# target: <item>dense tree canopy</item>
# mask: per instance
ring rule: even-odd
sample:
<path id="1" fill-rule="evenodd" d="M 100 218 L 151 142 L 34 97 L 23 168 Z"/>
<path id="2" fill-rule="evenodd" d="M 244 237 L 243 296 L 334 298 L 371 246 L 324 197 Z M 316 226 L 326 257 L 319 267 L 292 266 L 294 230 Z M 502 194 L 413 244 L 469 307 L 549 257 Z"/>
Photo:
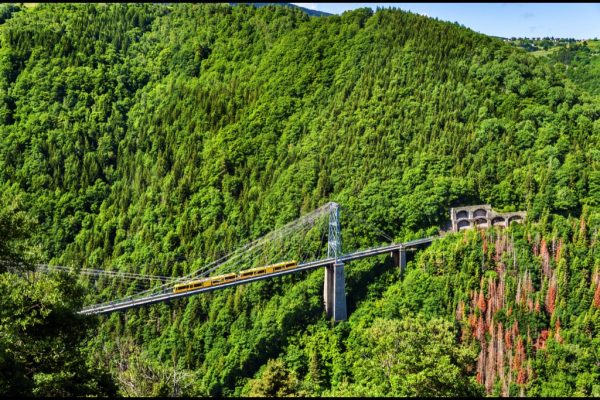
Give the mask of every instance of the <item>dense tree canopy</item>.
<path id="1" fill-rule="evenodd" d="M 75 282 L 74 277 L 62 274 L 49 276 L 34 271 L 35 247 L 28 241 L 34 228 L 25 211 L 21 210 L 18 197 L 7 203 L 11 195 L 11 188 L 7 187 L 0 197 L 0 256 L 0 341 L 0 395 L 21 397 L 38 396 L 52 396 L 116 395 L 117 388 L 108 372 L 88 363 L 89 358 L 86 343 L 98 321 L 92 318 L 78 315 L 77 311 L 81 308 L 83 299 L 83 288 Z"/>
<path id="2" fill-rule="evenodd" d="M 47 277 L 43 275 L 33 277 L 20 277 L 16 274 L 2 273 L 0 277 L 0 287 L 2 295 L 0 301 L 0 394 L 12 396 L 52 396 L 116 395 L 116 388 L 108 372 L 89 364 L 85 342 L 89 339 L 94 322 L 91 318 L 79 316 L 76 312 L 81 307 L 82 291 L 72 280 L 64 276 Z"/>
<path id="3" fill-rule="evenodd" d="M 300 10 L 285 7 L 214 4 L 40 4 L 34 7 L 3 5 L 0 9 L 0 236 L 0 259 L 22 257 L 69 266 L 111 269 L 176 277 L 333 199 L 370 224 L 402 241 L 436 231 L 446 223 L 450 206 L 489 203 L 497 209 L 528 211 L 528 225 L 501 231 L 449 235 L 415 257 L 402 278 L 385 257 L 354 262 L 347 269 L 349 320 L 331 327 L 322 308 L 322 271 L 294 275 L 103 317 L 87 351 L 75 346 L 71 359 L 57 358 L 62 373 L 42 369 L 23 375 L 23 394 L 85 394 L 87 389 L 59 392 L 65 381 L 110 394 L 109 383 L 89 379 L 89 366 L 110 369 L 124 395 L 475 395 L 479 394 L 586 395 L 599 394 L 598 346 L 600 279 L 597 234 L 600 223 L 600 103 L 558 64 L 460 26 L 393 9 L 358 9 L 338 16 L 310 17 Z M 86 294 L 70 281 L 19 278 L 3 301 L 6 332 L 20 336 L 18 324 L 42 324 L 58 348 L 84 339 L 85 324 L 71 313 L 83 300 L 90 302 L 116 298 L 137 290 L 135 285 L 106 280 L 87 284 Z M 14 318 L 31 300 L 41 305 L 39 317 Z M 373 244 L 374 237 L 347 237 L 348 247 Z M 65 334 L 51 319 L 64 313 L 71 329 Z M 11 362 L 18 349 L 2 347 L 2 362 Z M 34 353 L 27 351 L 18 365 L 28 368 Z M 11 277 L 0 282 L 9 291 Z"/>
<path id="4" fill-rule="evenodd" d="M 562 64 L 558 68 L 564 68 L 566 75 L 581 88 L 593 94 L 600 95 L 600 41 L 596 38 L 593 40 L 584 40 L 549 38 L 537 39 L 511 38 L 510 43 L 520 46 L 531 52 L 535 56 L 547 58 L 551 62 Z"/>

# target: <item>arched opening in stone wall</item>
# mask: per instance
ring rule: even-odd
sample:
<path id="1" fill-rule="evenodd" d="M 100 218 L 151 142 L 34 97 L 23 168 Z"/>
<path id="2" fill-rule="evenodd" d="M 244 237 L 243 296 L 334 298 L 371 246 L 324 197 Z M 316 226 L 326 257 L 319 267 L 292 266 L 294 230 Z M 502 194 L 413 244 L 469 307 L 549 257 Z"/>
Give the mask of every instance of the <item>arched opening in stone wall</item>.
<path id="1" fill-rule="evenodd" d="M 475 225 L 479 228 L 484 228 L 488 227 L 488 223 L 487 219 L 483 218 L 477 218 L 475 221 Z"/>
<path id="2" fill-rule="evenodd" d="M 509 221 L 509 226 L 512 222 L 521 223 L 523 222 L 523 218 L 521 216 L 517 215 L 513 216 L 511 216 L 508 221 Z"/>
<path id="3" fill-rule="evenodd" d="M 478 217 L 487 217 L 487 211 L 483 209 L 479 209 L 475 210 L 473 215 L 475 218 Z"/>
<path id="4" fill-rule="evenodd" d="M 506 221 L 504 217 L 495 217 L 492 221 L 492 225 L 495 226 L 501 226 L 505 227 L 506 225 Z"/>
<path id="5" fill-rule="evenodd" d="M 456 219 L 468 218 L 468 212 L 466 210 L 462 210 L 456 213 Z"/>
<path id="6" fill-rule="evenodd" d="M 466 229 L 470 227 L 470 224 L 468 220 L 460 220 L 462 221 L 458 221 L 457 226 L 458 230 Z"/>

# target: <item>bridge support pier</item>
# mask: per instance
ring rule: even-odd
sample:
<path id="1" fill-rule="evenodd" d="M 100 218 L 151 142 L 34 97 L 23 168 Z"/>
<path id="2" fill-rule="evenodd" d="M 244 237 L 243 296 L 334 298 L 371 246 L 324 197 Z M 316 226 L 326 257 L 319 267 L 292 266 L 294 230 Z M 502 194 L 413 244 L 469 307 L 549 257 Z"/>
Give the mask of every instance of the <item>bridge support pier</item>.
<path id="1" fill-rule="evenodd" d="M 333 318 L 334 322 L 342 321 L 347 319 L 347 314 L 345 288 L 345 275 L 344 264 L 339 261 L 334 264 L 327 266 L 325 269 L 324 296 L 326 313 L 328 318 Z"/>
<path id="2" fill-rule="evenodd" d="M 391 252 L 391 255 L 393 259 L 394 263 L 394 265 L 398 266 L 400 273 L 403 274 L 406 268 L 406 250 L 404 247 L 400 247 L 399 249 Z"/>
<path id="3" fill-rule="evenodd" d="M 345 289 L 345 278 L 344 263 L 338 259 L 342 254 L 342 242 L 339 213 L 339 204 L 330 202 L 329 223 L 328 248 L 328 257 L 335 260 L 333 264 L 327 266 L 325 270 L 324 295 L 324 300 L 327 318 L 333 318 L 334 322 L 342 321 L 347 319 L 347 315 Z"/>

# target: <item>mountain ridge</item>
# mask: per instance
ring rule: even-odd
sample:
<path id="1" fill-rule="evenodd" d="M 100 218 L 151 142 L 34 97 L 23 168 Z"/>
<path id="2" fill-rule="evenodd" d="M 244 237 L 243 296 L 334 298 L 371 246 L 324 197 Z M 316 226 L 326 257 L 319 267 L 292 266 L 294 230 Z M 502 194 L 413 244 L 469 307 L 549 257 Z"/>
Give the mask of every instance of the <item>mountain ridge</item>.
<path id="1" fill-rule="evenodd" d="M 251 3 L 228 3 L 233 6 L 240 4 L 252 5 L 256 7 L 262 7 L 272 5 L 280 6 L 298 9 L 302 10 L 310 16 L 329 16 L 334 15 L 329 13 L 298 6 L 292 3 L 276 3 L 278 2 L 270 3 Z"/>

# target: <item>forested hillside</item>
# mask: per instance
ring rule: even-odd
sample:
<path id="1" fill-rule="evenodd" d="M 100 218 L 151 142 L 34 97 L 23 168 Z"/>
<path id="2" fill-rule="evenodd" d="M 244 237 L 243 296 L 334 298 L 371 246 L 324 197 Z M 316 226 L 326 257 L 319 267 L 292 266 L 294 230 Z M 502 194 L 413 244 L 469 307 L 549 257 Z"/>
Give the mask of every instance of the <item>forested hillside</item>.
<path id="1" fill-rule="evenodd" d="M 590 40 L 560 39 L 549 38 L 539 39 L 519 39 L 513 38 L 509 42 L 524 48 L 535 56 L 547 58 L 549 62 L 560 63 L 565 70 L 565 74 L 581 88 L 595 95 L 600 95 L 600 41 L 596 39 Z"/>
<path id="2" fill-rule="evenodd" d="M 600 255 L 597 241 L 600 224 L 600 102 L 565 76 L 565 66 L 547 62 L 506 43 L 452 24 L 397 10 L 359 9 L 339 16 L 313 17 L 288 7 L 215 4 L 41 4 L 30 9 L 6 4 L 0 10 L 0 183 L 1 198 L 0 229 L 0 257 L 88 268 L 113 269 L 154 275 L 179 276 L 330 201 L 339 202 L 372 225 L 403 240 L 434 233 L 447 222 L 451 206 L 486 203 L 507 211 L 527 210 L 526 226 L 447 235 L 413 259 L 402 277 L 387 257 L 354 262 L 346 268 L 349 320 L 333 326 L 325 317 L 322 302 L 323 271 L 297 274 L 101 317 L 92 336 L 86 321 L 77 320 L 78 360 L 86 359 L 86 368 L 63 367 L 70 377 L 86 377 L 94 368 L 109 372 L 121 395 L 305 395 L 309 396 L 432 395 L 600 395 Z M 1 374 L 0 393 L 67 394 L 111 394 L 112 382 L 100 381 L 84 385 L 78 380 L 23 367 L 19 380 Z M 131 294 L 137 287 L 106 282 L 99 292 L 62 277 L 20 276 L 39 283 L 68 316 L 85 300 L 89 303 Z M 10 339 L 21 317 L 2 314 L 0 363 L 19 352 Z M 9 285 L 13 272 L 2 273 L 7 305 L 41 298 L 38 292 L 22 298 L 24 284 Z"/>

